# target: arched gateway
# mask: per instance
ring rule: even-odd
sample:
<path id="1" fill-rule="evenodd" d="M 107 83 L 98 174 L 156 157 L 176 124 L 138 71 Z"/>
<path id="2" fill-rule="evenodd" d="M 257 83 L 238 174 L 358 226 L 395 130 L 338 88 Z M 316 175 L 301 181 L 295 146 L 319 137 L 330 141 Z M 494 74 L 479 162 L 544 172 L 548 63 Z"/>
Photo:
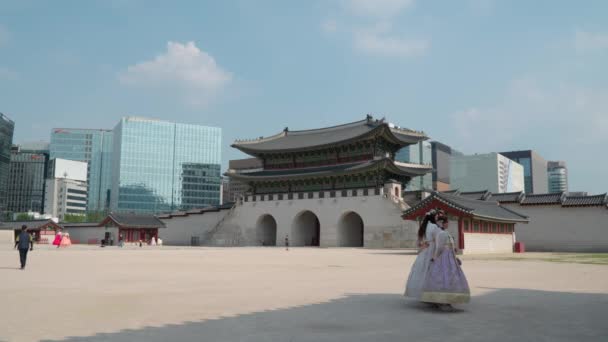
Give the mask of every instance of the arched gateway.
<path id="1" fill-rule="evenodd" d="M 272 215 L 266 214 L 261 216 L 257 221 L 256 226 L 256 237 L 260 244 L 264 246 L 277 246 L 277 226 L 276 221 Z"/>
<path id="2" fill-rule="evenodd" d="M 233 147 L 255 158 L 233 163 L 225 175 L 230 179 L 247 186 L 243 198 L 243 205 L 260 208 L 278 218 L 279 210 L 285 210 L 279 203 L 288 204 L 290 209 L 300 213 L 294 217 L 290 227 L 280 227 L 279 242 L 282 246 L 284 228 L 288 229 L 291 244 L 297 246 L 319 245 L 320 235 L 319 218 L 310 209 L 322 206 L 324 210 L 339 210 L 346 207 L 356 212 L 363 212 L 366 201 L 352 200 L 353 197 L 389 196 L 393 202 L 402 200 L 400 190 L 387 186 L 393 183 L 407 184 L 412 178 L 422 176 L 432 171 L 432 166 L 398 161 L 394 158 L 403 147 L 418 145 L 429 138 L 422 132 L 411 130 L 368 115 L 362 120 L 330 127 L 302 130 L 291 130 L 287 128 L 275 135 L 248 140 L 238 140 L 233 143 Z M 363 246 L 363 224 L 360 216 L 354 213 L 344 216 L 342 240 L 334 239 L 333 227 L 340 220 L 333 221 L 322 246 Z M 375 236 L 380 234 L 373 234 L 366 240 L 369 245 L 385 243 Z M 374 223 L 374 231 L 393 231 L 393 226 L 378 226 Z M 319 217 L 327 217 L 318 210 Z M 341 205 L 347 201 L 354 204 Z M 387 200 L 386 205 L 395 206 Z"/>
<path id="3" fill-rule="evenodd" d="M 320 223 L 318 218 L 312 211 L 307 210 L 296 215 L 293 222 L 291 231 L 290 240 L 291 245 L 296 246 L 319 246 L 320 242 Z"/>
<path id="4" fill-rule="evenodd" d="M 355 212 L 350 211 L 344 214 L 340 219 L 338 223 L 338 240 L 337 242 L 339 247 L 364 247 L 364 226 L 363 221 L 360 215 Z"/>

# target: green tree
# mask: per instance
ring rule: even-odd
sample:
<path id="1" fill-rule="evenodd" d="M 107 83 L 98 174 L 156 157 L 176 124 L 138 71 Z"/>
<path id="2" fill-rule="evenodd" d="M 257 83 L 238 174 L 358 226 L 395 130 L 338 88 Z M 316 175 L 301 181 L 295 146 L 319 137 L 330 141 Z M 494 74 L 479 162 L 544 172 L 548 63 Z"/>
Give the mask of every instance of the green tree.
<path id="1" fill-rule="evenodd" d="M 33 220 L 34 218 L 33 216 L 27 213 L 18 213 L 16 217 L 16 221 L 26 221 Z"/>
<path id="2" fill-rule="evenodd" d="M 76 214 L 65 214 L 63 220 L 63 222 L 72 223 L 78 223 L 85 222 L 86 218 L 86 215 Z"/>

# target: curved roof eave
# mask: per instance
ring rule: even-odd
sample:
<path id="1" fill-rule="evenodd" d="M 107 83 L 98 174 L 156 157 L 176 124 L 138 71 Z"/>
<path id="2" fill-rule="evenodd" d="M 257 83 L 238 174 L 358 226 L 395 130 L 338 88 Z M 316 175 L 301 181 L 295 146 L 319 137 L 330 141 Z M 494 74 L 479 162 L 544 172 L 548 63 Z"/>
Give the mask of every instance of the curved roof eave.
<path id="1" fill-rule="evenodd" d="M 428 139 L 427 135 L 421 132 L 392 127 L 386 122 L 372 122 L 364 120 L 342 125 L 318 129 L 299 131 L 284 131 L 269 137 L 263 137 L 252 140 L 236 141 L 230 146 L 248 154 L 257 155 L 265 153 L 306 151 L 318 149 L 361 139 L 376 134 L 384 135 L 390 141 L 395 144 L 404 146 L 417 143 Z M 340 139 L 331 140 L 317 144 L 288 147 L 280 146 L 259 148 L 260 144 L 287 139 L 290 137 L 290 133 L 301 136 L 309 133 L 327 133 L 341 129 L 349 129 L 347 126 L 354 129 L 364 126 L 369 127 L 369 130 Z"/>

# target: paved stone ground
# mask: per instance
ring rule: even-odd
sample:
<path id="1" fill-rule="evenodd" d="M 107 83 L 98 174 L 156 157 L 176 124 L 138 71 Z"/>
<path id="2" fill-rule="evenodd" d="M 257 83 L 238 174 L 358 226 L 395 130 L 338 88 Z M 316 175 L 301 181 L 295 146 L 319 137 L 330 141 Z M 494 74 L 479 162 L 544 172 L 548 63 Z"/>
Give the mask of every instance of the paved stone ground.
<path id="1" fill-rule="evenodd" d="M 25 271 L 18 270 L 18 253 L 6 246 L 0 246 L 0 340 L 13 341 L 267 341 L 419 341 L 608 341 L 606 310 L 608 306 L 608 266 L 530 261 L 464 259 L 464 268 L 472 287 L 473 301 L 455 313 L 437 312 L 401 296 L 407 274 L 415 256 L 406 251 L 296 248 L 287 252 L 280 248 L 128 248 L 124 249 L 74 246 L 67 249 L 38 248 L 29 255 L 28 266 Z"/>

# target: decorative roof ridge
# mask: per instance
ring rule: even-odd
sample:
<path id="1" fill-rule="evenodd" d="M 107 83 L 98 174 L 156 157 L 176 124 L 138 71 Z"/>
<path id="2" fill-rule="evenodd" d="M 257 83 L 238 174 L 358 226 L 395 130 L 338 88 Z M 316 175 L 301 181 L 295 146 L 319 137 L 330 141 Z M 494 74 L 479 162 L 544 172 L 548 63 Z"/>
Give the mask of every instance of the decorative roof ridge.
<path id="1" fill-rule="evenodd" d="M 343 124 L 336 125 L 327 127 L 317 128 L 302 130 L 298 130 L 290 131 L 287 126 L 283 131 L 276 134 L 266 137 L 262 136 L 258 138 L 248 139 L 239 139 L 235 140 L 234 145 L 241 145 L 246 144 L 263 142 L 272 140 L 289 135 L 297 135 L 301 133 L 310 133 L 316 131 L 330 131 L 334 129 L 344 128 L 348 126 L 357 126 L 363 124 L 370 124 L 372 119 L 371 115 L 367 115 L 369 116 L 365 119 Z M 377 123 L 384 123 L 384 119 L 380 120 L 376 120 Z"/>
<path id="2" fill-rule="evenodd" d="M 286 132 L 285 130 L 281 132 L 271 136 L 265 137 L 262 136 L 258 138 L 248 139 L 238 139 L 232 144 L 235 145 L 242 145 L 251 144 L 269 141 L 286 136 L 287 134 L 287 130 Z"/>
<path id="3" fill-rule="evenodd" d="M 403 127 L 390 127 L 389 125 L 389 129 L 398 133 L 403 133 L 415 135 L 422 137 L 426 137 L 428 138 L 425 132 L 423 131 L 419 131 Z"/>
<path id="4" fill-rule="evenodd" d="M 368 115 L 369 118 L 352 122 L 337 125 L 326 127 L 299 130 L 289 131 L 287 127 L 284 132 L 291 134 L 310 133 L 316 131 L 329 131 L 348 127 L 353 126 L 358 126 L 364 124 L 368 125 L 370 124 L 377 123 L 381 125 L 385 124 L 384 119 L 373 121 L 373 117 Z"/>
<path id="5" fill-rule="evenodd" d="M 575 195 L 571 196 L 566 193 L 565 198 L 565 199 L 569 199 L 582 198 L 580 199 L 589 198 L 604 197 L 605 199 L 608 195 L 608 193 L 599 194 L 591 195 Z"/>

